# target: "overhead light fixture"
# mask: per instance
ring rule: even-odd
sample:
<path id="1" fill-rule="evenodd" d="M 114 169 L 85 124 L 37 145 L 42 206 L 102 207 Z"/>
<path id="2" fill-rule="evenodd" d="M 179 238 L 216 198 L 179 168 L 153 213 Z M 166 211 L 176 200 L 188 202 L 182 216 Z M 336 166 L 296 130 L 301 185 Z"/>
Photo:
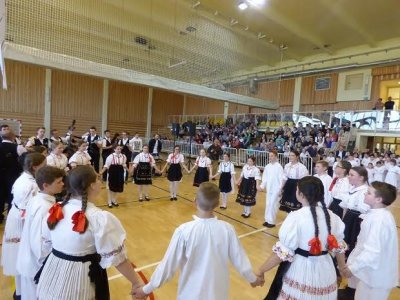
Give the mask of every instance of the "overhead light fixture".
<path id="1" fill-rule="evenodd" d="M 233 18 L 231 18 L 230 23 L 231 26 L 233 26 L 237 24 L 238 24 L 238 20 L 237 20 Z"/>
<path id="2" fill-rule="evenodd" d="M 274 39 L 273 38 L 269 38 L 268 42 L 272 44 L 274 41 Z"/>
<path id="3" fill-rule="evenodd" d="M 201 4 L 200 1 L 195 2 L 192 6 L 192 8 L 196 8 Z"/>
<path id="4" fill-rule="evenodd" d="M 251 5 L 258 7 L 262 6 L 263 4 L 264 6 L 265 0 L 247 0 L 247 2 Z"/>
<path id="5" fill-rule="evenodd" d="M 247 26 L 243 29 L 246 31 L 250 30 L 249 29 L 249 26 Z"/>
<path id="6" fill-rule="evenodd" d="M 248 4 L 245 2 L 241 2 L 238 4 L 238 8 L 241 10 L 246 10 L 248 8 Z"/>
<path id="7" fill-rule="evenodd" d="M 280 50 L 287 50 L 288 48 L 289 47 L 285 44 L 280 44 L 279 47 Z"/>
<path id="8" fill-rule="evenodd" d="M 259 38 L 257 39 L 262 39 L 266 37 L 266 35 L 261 33 L 262 32 L 259 32 L 257 37 Z"/>

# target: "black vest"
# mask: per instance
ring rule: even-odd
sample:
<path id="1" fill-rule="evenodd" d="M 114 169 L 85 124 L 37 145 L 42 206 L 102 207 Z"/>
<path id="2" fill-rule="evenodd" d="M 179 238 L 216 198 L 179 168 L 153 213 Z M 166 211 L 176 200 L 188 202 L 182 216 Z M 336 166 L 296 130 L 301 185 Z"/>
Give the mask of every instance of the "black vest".
<path id="1" fill-rule="evenodd" d="M 34 139 L 34 146 L 43 146 L 47 148 L 48 148 L 48 144 L 49 142 L 47 138 L 45 138 L 43 139 L 43 143 L 39 140 L 41 139 L 35 138 Z"/>

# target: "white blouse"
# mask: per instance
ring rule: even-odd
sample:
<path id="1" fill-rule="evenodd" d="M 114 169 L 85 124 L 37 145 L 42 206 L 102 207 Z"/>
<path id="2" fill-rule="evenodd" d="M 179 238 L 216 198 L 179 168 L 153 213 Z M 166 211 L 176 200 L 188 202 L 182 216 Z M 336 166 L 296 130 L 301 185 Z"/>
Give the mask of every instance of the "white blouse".
<path id="1" fill-rule="evenodd" d="M 172 153 L 168 155 L 167 162 L 171 164 L 175 164 L 184 163 L 184 158 L 183 154 L 179 153 L 180 154 L 176 155 Z"/>
<path id="2" fill-rule="evenodd" d="M 244 165 L 242 169 L 241 176 L 239 177 L 247 179 L 250 178 L 254 178 L 255 180 L 259 180 L 261 179 L 260 172 L 259 168 L 258 168 L 255 166 L 250 166 L 248 164 Z"/>
<path id="3" fill-rule="evenodd" d="M 303 164 L 299 162 L 295 164 L 293 164 L 290 162 L 284 166 L 284 180 L 291 179 L 300 179 L 304 177 L 309 175 L 309 173 L 307 169 Z"/>
<path id="4" fill-rule="evenodd" d="M 361 213 L 365 213 L 370 209 L 369 205 L 365 204 L 364 201 L 365 195 L 368 189 L 368 185 L 367 184 L 363 184 L 362 186 L 356 187 L 352 186 L 347 196 L 343 198 L 341 203 L 339 204 L 342 208 L 355 210 L 360 212 Z"/>
<path id="5" fill-rule="evenodd" d="M 27 205 L 31 198 L 35 196 L 38 193 L 39 189 L 35 179 L 30 173 L 23 172 L 14 183 L 12 189 L 13 199 L 12 203 L 16 205 L 19 210 L 25 210 Z"/>
<path id="6" fill-rule="evenodd" d="M 326 207 L 330 207 L 329 206 L 331 202 L 331 198 L 329 192 L 329 188 L 333 180 L 331 176 L 327 174 L 324 174 L 320 176 L 317 174 L 313 175 L 318 178 L 322 181 L 324 188 L 324 200 Z"/>
<path id="7" fill-rule="evenodd" d="M 120 154 L 112 153 L 106 159 L 106 161 L 104 165 L 105 168 L 109 169 L 111 165 L 122 165 L 125 169 L 127 165 L 126 166 L 127 159 L 125 155 L 124 154 Z"/>
<path id="8" fill-rule="evenodd" d="M 91 159 L 90 155 L 86 152 L 84 152 L 76 151 L 69 160 L 69 164 L 73 166 L 84 165 L 89 165 L 91 160 Z"/>
<path id="9" fill-rule="evenodd" d="M 219 165 L 219 167 L 217 173 L 229 172 L 231 175 L 236 174 L 234 165 L 233 163 L 229 161 L 230 162 L 221 162 Z"/>
<path id="10" fill-rule="evenodd" d="M 152 155 L 148 153 L 144 153 L 142 152 L 136 156 L 133 161 L 133 164 L 138 164 L 140 162 L 144 162 L 149 163 L 153 166 L 155 165 L 155 161 Z"/>
<path id="11" fill-rule="evenodd" d="M 68 160 L 66 156 L 63 154 L 59 155 L 53 154 L 55 153 L 50 153 L 46 158 L 47 164 L 48 166 L 52 166 L 62 170 L 68 171 L 67 164 L 68 164 Z"/>
<path id="12" fill-rule="evenodd" d="M 340 178 L 336 177 L 332 180 L 335 181 L 335 178 L 337 178 L 336 181 L 330 190 L 329 190 L 331 198 L 332 198 L 330 201 L 334 198 L 340 200 L 342 200 L 347 197 L 349 190 L 350 192 L 351 186 L 347 176 L 342 178 Z"/>
<path id="13" fill-rule="evenodd" d="M 196 160 L 195 165 L 197 165 L 199 167 L 209 167 L 211 165 L 211 161 L 208 157 L 204 157 L 204 158 L 200 156 L 198 156 Z"/>

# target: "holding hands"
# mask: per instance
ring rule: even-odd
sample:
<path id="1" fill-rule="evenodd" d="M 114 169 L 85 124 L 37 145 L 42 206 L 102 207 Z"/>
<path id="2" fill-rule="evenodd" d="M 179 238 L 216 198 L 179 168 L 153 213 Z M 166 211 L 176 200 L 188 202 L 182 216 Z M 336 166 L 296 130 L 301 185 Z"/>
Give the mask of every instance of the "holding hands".
<path id="1" fill-rule="evenodd" d="M 258 277 L 257 278 L 256 281 L 255 281 L 249 284 L 254 288 L 258 286 L 262 287 L 264 284 L 265 283 L 264 274 L 260 272 L 254 274 Z"/>
<path id="2" fill-rule="evenodd" d="M 140 286 L 132 286 L 132 292 L 131 290 L 132 299 L 137 300 L 146 300 L 149 295 L 144 293 L 143 290 L 143 285 L 138 285 Z"/>

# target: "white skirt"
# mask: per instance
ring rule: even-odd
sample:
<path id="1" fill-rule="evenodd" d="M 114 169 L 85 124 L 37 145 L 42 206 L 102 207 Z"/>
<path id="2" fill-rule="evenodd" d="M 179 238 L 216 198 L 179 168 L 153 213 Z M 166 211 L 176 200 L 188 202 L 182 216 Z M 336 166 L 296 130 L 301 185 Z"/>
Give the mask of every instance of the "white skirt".
<path id="1" fill-rule="evenodd" d="M 16 264 L 19 250 L 20 241 L 22 233 L 23 227 L 23 220 L 21 215 L 21 211 L 14 206 L 13 204 L 8 214 L 3 237 L 1 264 L 3 267 L 3 271 L 4 275 L 9 276 L 15 276 L 19 275 L 16 268 Z"/>
<path id="2" fill-rule="evenodd" d="M 316 256 L 307 258 L 296 254 L 295 257 L 283 279 L 283 285 L 278 300 L 296 299 L 297 300 L 337 300 L 337 278 L 332 258 L 328 255 Z"/>
<path id="3" fill-rule="evenodd" d="M 90 280 L 89 275 L 89 267 L 91 263 L 90 261 L 84 263 L 65 260 L 57 257 L 51 253 L 47 260 L 40 277 L 37 289 L 37 295 L 40 300 L 95 300 L 95 285 Z"/>

